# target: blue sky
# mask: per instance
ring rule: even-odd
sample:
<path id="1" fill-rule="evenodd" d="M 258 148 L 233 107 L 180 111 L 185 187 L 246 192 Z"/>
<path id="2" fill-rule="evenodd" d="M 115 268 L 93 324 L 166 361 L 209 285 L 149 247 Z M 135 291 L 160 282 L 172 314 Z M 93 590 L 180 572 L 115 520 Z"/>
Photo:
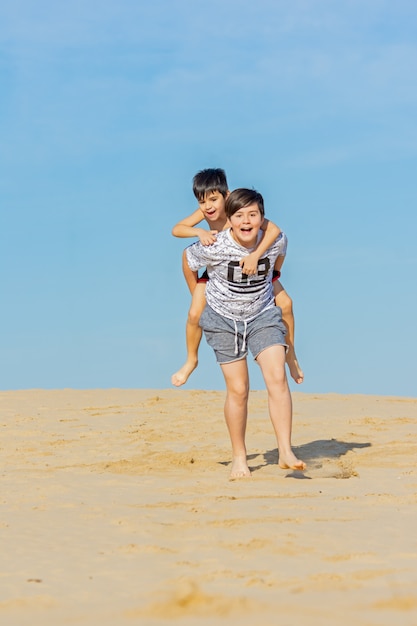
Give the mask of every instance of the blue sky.
<path id="1" fill-rule="evenodd" d="M 306 377 L 303 386 L 290 388 L 313 393 L 358 393 L 416 396 L 417 233 L 417 4 L 413 1 L 259 0 L 254 4 L 238 0 L 156 0 L 151 4 L 134 0 L 74 0 L 70 3 L 50 0 L 17 0 L 0 6 L 0 76 L 1 354 L 0 389 L 51 388 L 165 388 L 185 357 L 184 326 L 190 299 L 181 272 L 181 253 L 186 241 L 171 237 L 172 225 L 196 207 L 190 184 L 195 172 L 206 167 L 225 167 L 230 187 L 255 187 L 264 195 L 267 215 L 286 232 L 290 241 L 282 281 L 295 302 L 297 350 Z M 202 342 L 199 367 L 185 387 L 203 389 L 224 389 L 222 377 L 210 349 Z M 264 388 L 257 367 L 251 364 L 252 388 Z"/>

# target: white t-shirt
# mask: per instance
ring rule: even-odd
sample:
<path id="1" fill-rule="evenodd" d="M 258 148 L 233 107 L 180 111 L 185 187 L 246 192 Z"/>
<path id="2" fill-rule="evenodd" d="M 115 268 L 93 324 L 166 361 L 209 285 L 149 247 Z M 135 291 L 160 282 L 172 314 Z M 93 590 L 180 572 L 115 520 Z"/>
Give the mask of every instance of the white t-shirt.
<path id="1" fill-rule="evenodd" d="M 218 233 L 215 243 L 204 247 L 201 242 L 197 242 L 186 248 L 186 255 L 188 264 L 191 270 L 196 271 L 206 266 L 210 280 L 206 284 L 206 301 L 211 308 L 224 317 L 238 321 L 252 320 L 264 310 L 274 305 L 274 300 L 272 284 L 272 274 L 275 262 L 278 256 L 285 256 L 287 245 L 287 237 L 282 231 L 278 237 L 262 258 L 258 262 L 258 272 L 253 276 L 242 275 L 242 269 L 239 265 L 240 260 L 254 250 L 243 247 L 236 242 L 229 229 Z M 259 239 L 263 236 L 260 230 Z"/>

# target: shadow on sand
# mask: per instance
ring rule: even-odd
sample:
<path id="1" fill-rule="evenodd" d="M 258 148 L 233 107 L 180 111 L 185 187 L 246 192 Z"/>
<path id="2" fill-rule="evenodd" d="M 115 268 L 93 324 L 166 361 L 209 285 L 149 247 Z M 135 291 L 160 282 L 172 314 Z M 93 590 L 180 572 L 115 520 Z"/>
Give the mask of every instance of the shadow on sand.
<path id="1" fill-rule="evenodd" d="M 348 451 L 370 447 L 372 444 L 369 442 L 360 443 L 356 442 L 346 442 L 335 439 L 323 439 L 313 441 L 309 443 L 293 447 L 294 453 L 307 464 L 307 473 L 310 466 L 317 467 L 320 460 L 329 459 L 338 459 L 344 456 Z M 257 471 L 268 465 L 277 465 L 279 460 L 278 449 L 274 448 L 263 453 L 248 455 L 248 462 L 252 473 Z M 300 479 L 312 479 L 303 472 L 289 469 L 287 476 Z M 263 462 L 253 466 L 250 462 L 256 459 L 259 460 L 259 457 L 263 458 Z M 228 461 L 219 463 L 225 466 L 229 466 L 232 462 Z"/>

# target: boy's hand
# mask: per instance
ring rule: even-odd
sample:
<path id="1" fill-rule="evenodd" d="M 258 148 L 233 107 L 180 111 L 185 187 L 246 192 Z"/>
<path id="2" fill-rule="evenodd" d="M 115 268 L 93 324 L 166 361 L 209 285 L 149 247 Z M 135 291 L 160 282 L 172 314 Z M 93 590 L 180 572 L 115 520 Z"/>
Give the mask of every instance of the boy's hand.
<path id="1" fill-rule="evenodd" d="M 199 239 L 202 244 L 202 245 L 207 246 L 213 244 L 216 240 L 218 231 L 217 230 L 213 230 L 209 231 L 201 230 L 199 234 Z"/>
<path id="2" fill-rule="evenodd" d="M 249 276 L 256 275 L 257 271 L 259 255 L 254 252 L 244 257 L 240 260 L 239 264 L 242 269 L 242 273 Z"/>

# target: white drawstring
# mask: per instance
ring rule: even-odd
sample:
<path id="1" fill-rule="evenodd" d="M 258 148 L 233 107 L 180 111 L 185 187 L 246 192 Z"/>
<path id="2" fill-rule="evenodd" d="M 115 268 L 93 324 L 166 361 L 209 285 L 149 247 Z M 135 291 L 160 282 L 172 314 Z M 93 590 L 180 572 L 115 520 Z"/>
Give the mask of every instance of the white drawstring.
<path id="1" fill-rule="evenodd" d="M 235 334 L 235 355 L 238 355 L 239 351 L 238 342 L 238 329 L 236 320 L 234 320 Z M 247 322 L 245 319 L 244 324 L 243 342 L 242 345 L 242 352 L 245 352 L 246 348 L 247 332 Z"/>
<path id="2" fill-rule="evenodd" d="M 234 320 L 235 334 L 235 355 L 237 355 L 239 351 L 238 348 L 238 331 L 237 324 L 236 320 Z"/>
<path id="3" fill-rule="evenodd" d="M 243 337 L 242 352 L 245 352 L 246 348 L 247 329 L 247 322 L 245 319 L 244 324 L 244 332 Z"/>

